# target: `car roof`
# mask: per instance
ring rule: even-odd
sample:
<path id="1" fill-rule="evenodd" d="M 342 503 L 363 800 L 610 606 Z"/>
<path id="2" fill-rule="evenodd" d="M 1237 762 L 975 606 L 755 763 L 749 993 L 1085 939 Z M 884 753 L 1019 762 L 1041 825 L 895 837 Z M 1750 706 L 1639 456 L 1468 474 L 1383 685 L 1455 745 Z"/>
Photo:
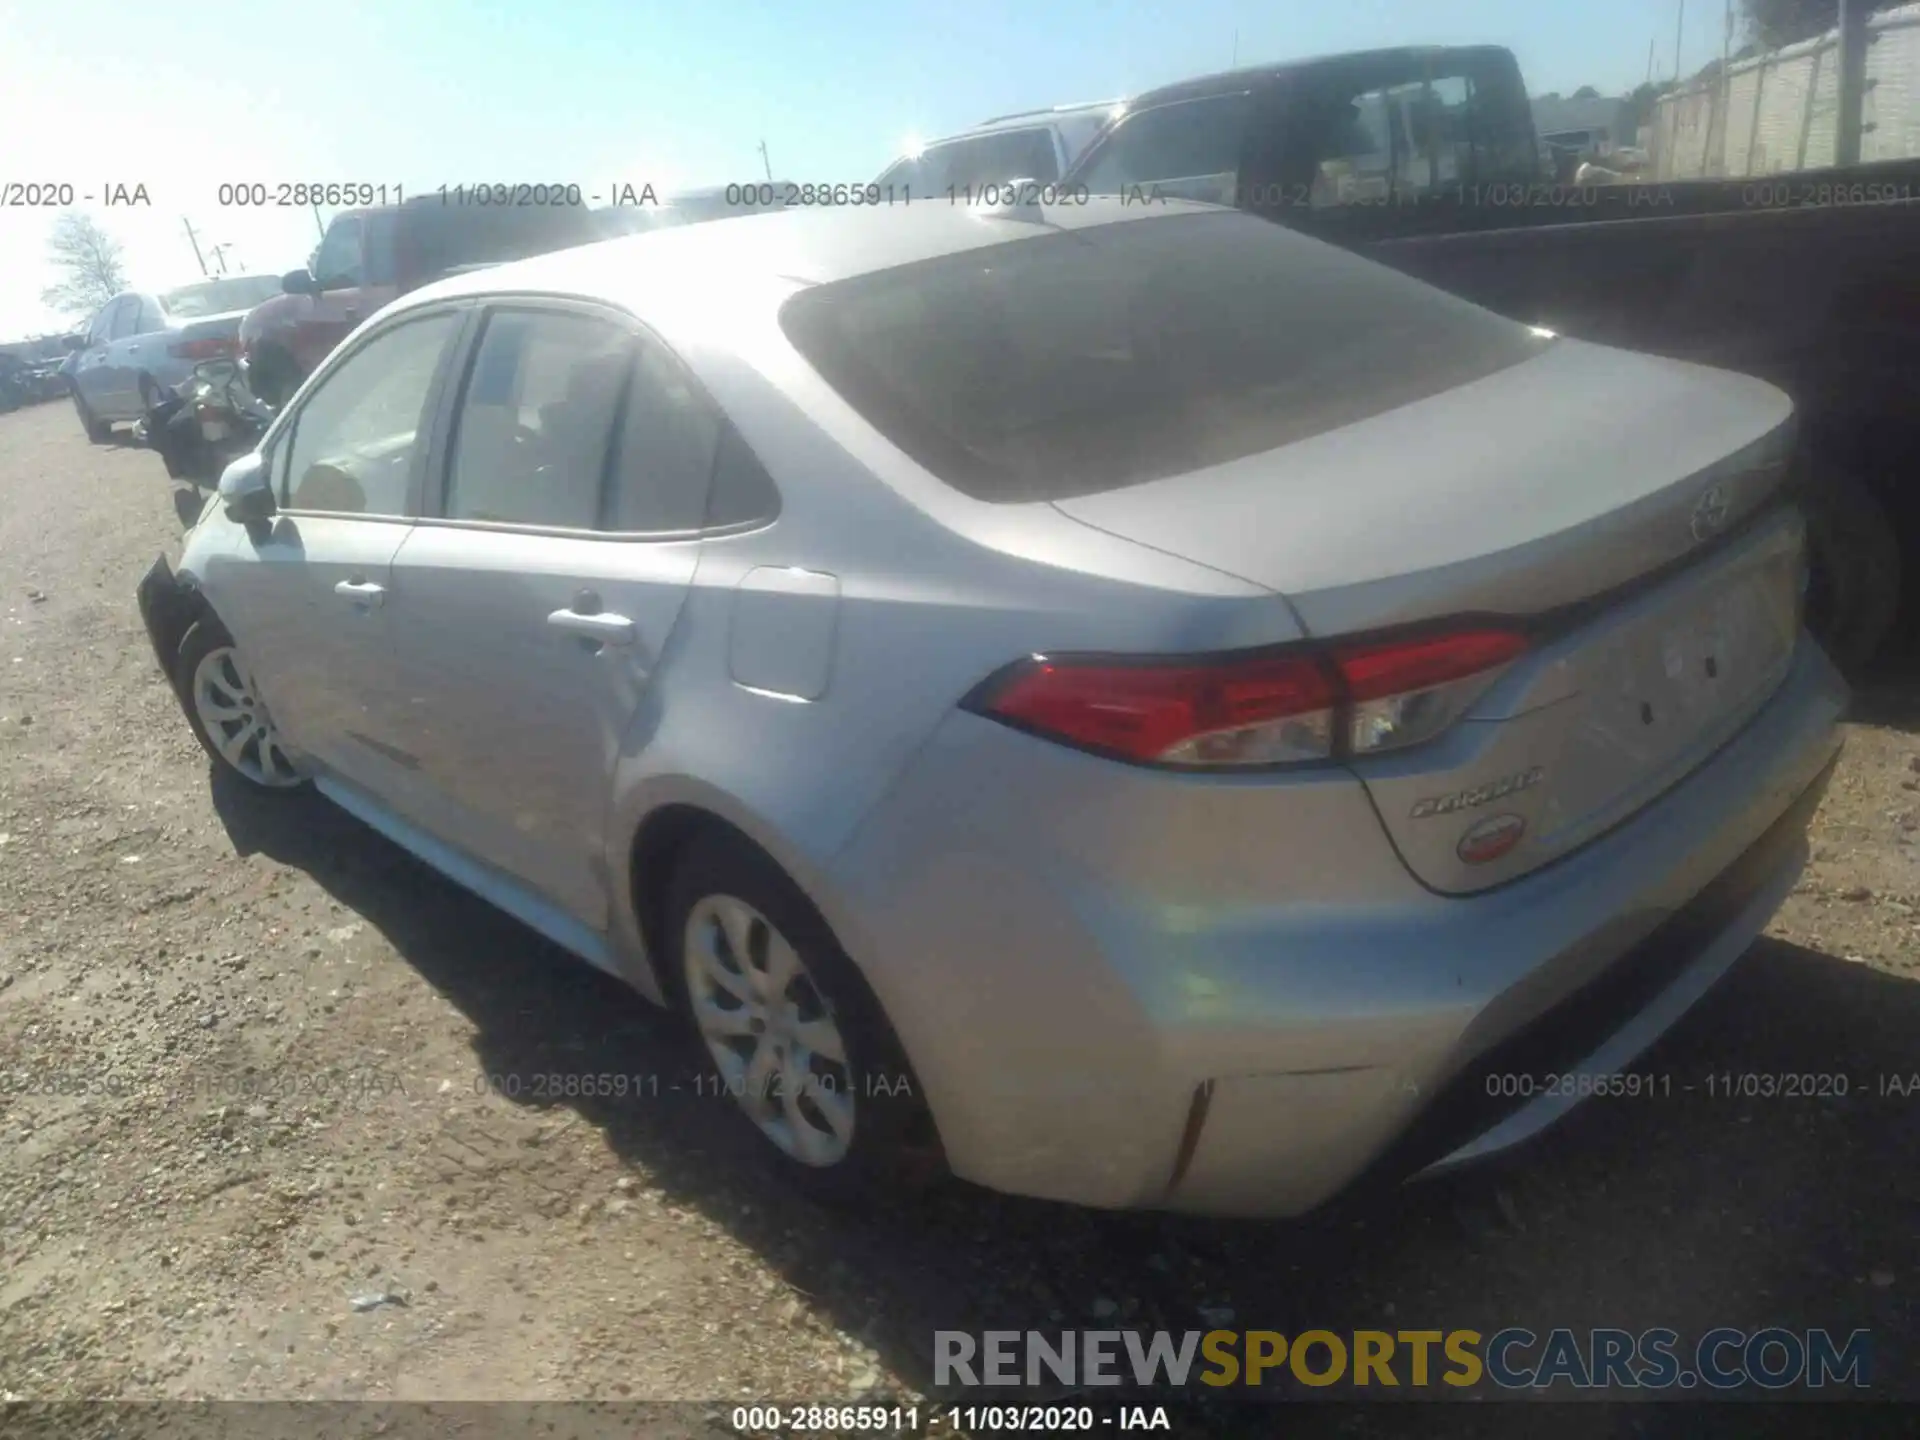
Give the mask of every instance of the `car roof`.
<path id="1" fill-rule="evenodd" d="M 1366 50 L 1323 53 L 1191 77 L 1139 93 L 1127 103 L 1131 111 L 1175 101 L 1235 93 L 1253 89 L 1302 70 L 1333 65 L 1358 68 L 1384 63 L 1401 62 L 1410 57 L 1473 54 L 1498 51 L 1501 47 L 1479 45 L 1457 46 L 1420 45 L 1384 47 Z"/>
<path id="2" fill-rule="evenodd" d="M 1001 131 L 1046 127 L 1065 119 L 1109 112 L 1126 103 L 1122 97 L 1108 100 L 1068 104 L 995 116 L 963 131 L 928 143 L 925 148 Z"/>
<path id="3" fill-rule="evenodd" d="M 934 200 L 894 206 L 802 207 L 739 217 L 725 225 L 672 227 L 571 248 L 456 275 L 417 290 L 398 302 L 402 307 L 467 296 L 537 293 L 613 301 L 642 314 L 660 297 L 671 297 L 676 306 L 703 300 L 730 301 L 747 289 L 820 285 L 983 247 L 1068 231 L 1133 223 L 1171 214 L 1226 211 L 1216 206 L 1157 198 L 1152 204 L 1094 195 L 1080 204 L 1036 207 L 1044 222 Z"/>

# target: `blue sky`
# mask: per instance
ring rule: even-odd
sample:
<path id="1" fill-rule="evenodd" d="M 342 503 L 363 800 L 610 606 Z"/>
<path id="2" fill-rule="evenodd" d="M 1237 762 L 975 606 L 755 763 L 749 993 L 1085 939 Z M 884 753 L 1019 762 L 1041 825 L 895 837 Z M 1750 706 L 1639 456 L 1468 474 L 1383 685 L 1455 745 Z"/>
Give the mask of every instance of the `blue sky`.
<path id="1" fill-rule="evenodd" d="M 210 243 L 230 244 L 229 265 L 276 273 L 302 263 L 317 234 L 312 212 L 221 208 L 221 181 L 355 181 L 426 187 L 459 179 L 693 185 L 759 177 L 762 139 L 778 177 L 800 181 L 869 181 L 912 135 L 930 139 L 1003 111 L 1117 96 L 1232 63 L 1245 62 L 1397 43 L 1499 43 L 1514 49 L 1535 93 L 1591 85 L 1621 93 L 1646 77 L 1649 41 L 1657 41 L 1656 74 L 1673 71 L 1676 7 L 1672 0 L 1618 0 L 1602 7 L 1566 0 L 1096 0 L 859 3 L 855 0 L 709 0 L 709 4 L 598 0 L 433 5 L 397 0 L 256 0 L 213 6 L 126 0 L 20 0 L 8 8 L 0 54 L 0 182 L 70 182 L 81 195 L 115 182 L 146 185 L 151 208 L 94 210 L 123 246 L 132 283 L 158 289 L 199 278 L 183 217 Z M 0 340 L 60 324 L 39 303 L 52 210 L 0 208 Z M 1720 52 L 1725 0 L 1689 0 L 1681 56 L 1689 73 Z"/>

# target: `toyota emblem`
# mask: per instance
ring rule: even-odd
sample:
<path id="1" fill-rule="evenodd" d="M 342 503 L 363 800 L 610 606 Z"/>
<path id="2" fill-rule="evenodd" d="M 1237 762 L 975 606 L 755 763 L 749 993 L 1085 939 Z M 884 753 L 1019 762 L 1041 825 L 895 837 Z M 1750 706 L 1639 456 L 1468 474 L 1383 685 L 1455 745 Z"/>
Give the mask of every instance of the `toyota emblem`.
<path id="1" fill-rule="evenodd" d="M 1703 492 L 1694 506 L 1691 517 L 1691 532 L 1695 541 L 1703 542 L 1723 529 L 1729 516 L 1730 500 L 1723 484 L 1713 483 Z"/>

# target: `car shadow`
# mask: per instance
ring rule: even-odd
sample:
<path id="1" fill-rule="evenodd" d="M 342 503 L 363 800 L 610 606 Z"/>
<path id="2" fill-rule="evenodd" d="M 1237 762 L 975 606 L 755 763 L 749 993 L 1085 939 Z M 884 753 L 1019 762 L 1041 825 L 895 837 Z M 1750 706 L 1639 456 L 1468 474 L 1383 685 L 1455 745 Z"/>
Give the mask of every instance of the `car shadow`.
<path id="1" fill-rule="evenodd" d="M 1547 1137 L 1502 1162 L 1336 1204 L 1303 1220 L 1263 1222 L 1097 1212 L 997 1195 L 956 1181 L 869 1214 L 839 1213 L 796 1195 L 756 1161 L 756 1138 L 717 1121 L 722 1103 L 690 1086 L 701 1066 L 669 1017 L 460 889 L 319 797 L 266 797 L 215 776 L 214 802 L 236 848 L 298 867 L 384 935 L 403 959 L 472 1021 L 476 1063 L 490 1075 L 659 1071 L 662 1090 L 645 1103 L 590 1098 L 518 1102 L 571 1108 L 675 1203 L 696 1206 L 761 1255 L 845 1332 L 861 1336 L 923 1391 L 934 1391 L 933 1332 L 1083 1328 L 1333 1330 L 1667 1327 L 1693 1337 L 1717 1326 L 1866 1328 L 1880 1338 L 1873 1381 L 1876 1395 L 1920 1397 L 1920 1370 L 1895 1340 L 1920 1318 L 1920 983 L 1792 944 L 1763 939 L 1713 994 L 1636 1067 L 1638 1094 L 1590 1101 Z M 1641 1416 L 1631 1434 L 1705 1434 L 1691 1413 Z M 1400 1433 L 1352 1418 L 1341 1433 Z M 1414 1431 L 1447 1433 L 1425 1405 Z M 1775 1433 L 1750 1412 L 1742 1434 Z"/>

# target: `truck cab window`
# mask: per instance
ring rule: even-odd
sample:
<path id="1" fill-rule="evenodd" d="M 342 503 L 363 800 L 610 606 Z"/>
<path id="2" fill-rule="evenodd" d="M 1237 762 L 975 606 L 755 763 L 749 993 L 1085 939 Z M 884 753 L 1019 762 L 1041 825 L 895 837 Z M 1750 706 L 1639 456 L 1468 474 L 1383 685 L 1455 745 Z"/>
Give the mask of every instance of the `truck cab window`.
<path id="1" fill-rule="evenodd" d="M 1234 205 L 1253 107 L 1251 96 L 1245 92 L 1163 104 L 1126 117 L 1098 143 L 1079 179 L 1092 194 L 1119 194 L 1138 189 L 1152 196 Z"/>
<path id="2" fill-rule="evenodd" d="M 1476 171 L 1471 118 L 1474 97 L 1471 82 L 1464 74 L 1370 89 L 1316 108 L 1309 121 L 1313 163 L 1310 203 L 1315 209 L 1361 204 L 1404 203 L 1447 192 L 1472 181 Z"/>
<path id="3" fill-rule="evenodd" d="M 361 250 L 362 227 L 359 218 L 341 218 L 330 225 L 316 254 L 313 264 L 313 272 L 322 285 L 328 288 L 356 287 L 365 284 Z"/>

